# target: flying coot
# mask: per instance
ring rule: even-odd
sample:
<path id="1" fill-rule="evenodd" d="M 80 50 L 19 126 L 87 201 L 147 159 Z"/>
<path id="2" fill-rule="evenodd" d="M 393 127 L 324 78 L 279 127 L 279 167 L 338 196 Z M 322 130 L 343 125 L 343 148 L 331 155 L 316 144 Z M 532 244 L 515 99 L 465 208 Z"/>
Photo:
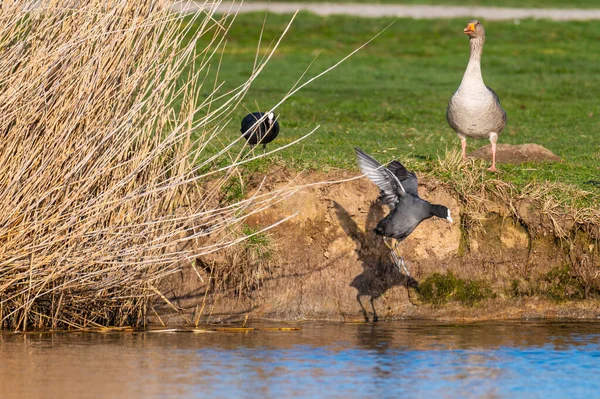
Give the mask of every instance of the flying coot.
<path id="1" fill-rule="evenodd" d="M 418 194 L 418 181 L 415 173 L 407 170 L 400 162 L 394 160 L 384 167 L 375 159 L 358 148 L 355 148 L 359 167 L 364 174 L 380 188 L 380 200 L 389 206 L 391 210 L 389 214 L 378 223 L 375 229 L 375 233 L 383 236 L 385 244 L 390 248 L 392 257 L 396 264 L 402 267 L 408 276 L 410 276 L 402 258 L 398 259 L 395 251 L 399 242 L 409 236 L 412 232 L 422 221 L 435 216 L 446 219 L 452 224 L 451 212 L 446 206 L 432 204 L 420 198 Z M 384 239 L 391 238 L 397 240 L 393 249 Z"/>

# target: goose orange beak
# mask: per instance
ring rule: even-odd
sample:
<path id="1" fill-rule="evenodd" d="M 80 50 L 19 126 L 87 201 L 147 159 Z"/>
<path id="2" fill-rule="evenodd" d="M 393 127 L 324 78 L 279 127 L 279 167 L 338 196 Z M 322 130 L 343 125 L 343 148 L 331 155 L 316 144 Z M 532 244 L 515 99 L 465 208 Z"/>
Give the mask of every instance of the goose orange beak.
<path id="1" fill-rule="evenodd" d="M 466 28 L 465 28 L 463 32 L 466 34 L 474 33 L 475 29 L 475 24 L 473 23 L 469 23 Z"/>

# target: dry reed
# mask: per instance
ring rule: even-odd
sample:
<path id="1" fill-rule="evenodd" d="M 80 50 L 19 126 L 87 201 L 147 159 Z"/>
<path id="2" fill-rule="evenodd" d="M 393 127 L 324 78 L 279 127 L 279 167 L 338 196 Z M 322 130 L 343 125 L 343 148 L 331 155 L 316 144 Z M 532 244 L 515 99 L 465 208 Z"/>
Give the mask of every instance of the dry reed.
<path id="1" fill-rule="evenodd" d="M 233 204 L 217 205 L 216 195 L 241 162 L 241 153 L 232 151 L 234 142 L 223 147 L 219 152 L 208 154 L 209 144 L 217 140 L 229 114 L 240 101 L 272 52 L 257 63 L 247 82 L 233 91 L 220 94 L 218 81 L 205 81 L 210 67 L 217 68 L 225 34 L 234 17 L 213 14 L 218 2 L 196 16 L 196 24 L 182 25 L 180 15 L 169 11 L 170 1 L 91 1 L 74 3 L 65 1 L 45 1 L 42 7 L 27 13 L 21 4 L 3 2 L 0 13 L 0 203 L 0 328 L 25 329 L 144 324 L 150 296 L 157 295 L 157 281 L 176 270 L 181 262 L 228 247 L 245 238 L 235 232 L 247 216 L 285 198 L 296 190 L 292 187 L 272 193 L 261 193 Z M 217 169 L 210 166 L 225 158 L 228 164 Z M 195 25 L 199 29 L 187 32 L 187 41 L 181 31 Z M 200 97 L 201 88 L 211 94 Z"/>

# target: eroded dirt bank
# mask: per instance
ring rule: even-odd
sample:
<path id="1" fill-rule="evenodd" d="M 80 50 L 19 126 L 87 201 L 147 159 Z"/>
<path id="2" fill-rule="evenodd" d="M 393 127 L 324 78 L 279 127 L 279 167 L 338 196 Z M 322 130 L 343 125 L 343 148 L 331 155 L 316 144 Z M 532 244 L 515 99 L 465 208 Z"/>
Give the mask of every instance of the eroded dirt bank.
<path id="1" fill-rule="evenodd" d="M 376 202 L 379 190 L 365 178 L 342 183 L 309 187 L 296 194 L 292 198 L 250 218 L 246 223 L 257 230 L 296 212 L 300 214 L 268 233 L 269 258 L 252 264 L 244 264 L 245 273 L 253 273 L 253 283 L 244 291 L 234 285 L 219 285 L 210 279 L 217 267 L 237 258 L 219 255 L 198 260 L 167 280 L 161 290 L 167 299 L 158 297 L 149 322 L 168 324 L 201 322 L 234 321 L 247 317 L 283 320 L 320 319 L 347 321 L 365 319 L 357 295 L 372 319 L 371 297 L 380 320 L 394 318 L 427 318 L 463 320 L 514 318 L 600 318 L 600 301 L 597 294 L 600 278 L 600 263 L 598 259 L 598 229 L 583 228 L 579 220 L 565 213 L 561 218 L 549 218 L 542 209 L 546 204 L 535 203 L 528 199 L 517 199 L 509 204 L 483 200 L 485 218 L 478 221 L 478 228 L 473 227 L 473 215 L 467 215 L 464 205 L 453 187 L 433 179 L 421 179 L 420 195 L 431 202 L 444 204 L 452 210 L 454 224 L 435 218 L 424 221 L 399 248 L 415 281 L 407 279 L 390 260 L 386 246 L 372 231 L 377 222 L 388 211 Z M 299 184 L 352 177 L 351 171 L 331 174 L 313 173 L 298 180 Z M 283 186 L 293 175 L 283 170 L 274 174 L 263 188 L 272 190 Z M 449 279 L 466 282 L 466 292 L 444 291 Z M 417 282 L 427 295 L 418 295 L 414 287 Z M 556 231 L 561 231 L 562 239 L 557 238 Z"/>

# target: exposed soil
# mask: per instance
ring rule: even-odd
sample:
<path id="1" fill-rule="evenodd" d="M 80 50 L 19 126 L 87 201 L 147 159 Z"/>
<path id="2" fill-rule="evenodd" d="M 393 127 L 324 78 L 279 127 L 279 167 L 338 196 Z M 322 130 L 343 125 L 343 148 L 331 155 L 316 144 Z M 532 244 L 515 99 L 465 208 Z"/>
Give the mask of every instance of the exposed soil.
<path id="1" fill-rule="evenodd" d="M 536 294 L 531 287 L 543 286 L 549 290 L 555 282 L 547 277 L 552 270 L 570 265 L 587 268 L 583 275 L 590 279 L 599 278 L 598 237 L 577 231 L 577 222 L 567 216 L 562 220 L 546 220 L 530 201 L 524 200 L 516 204 L 516 209 L 508 209 L 506 204 L 491 202 L 486 206 L 487 216 L 479 231 L 466 231 L 461 226 L 461 205 L 450 187 L 432 179 L 421 181 L 420 195 L 431 202 L 443 204 L 451 208 L 455 223 L 451 225 L 445 220 L 434 218 L 425 221 L 399 247 L 414 280 L 407 278 L 390 259 L 389 252 L 381 238 L 371 231 L 388 210 L 375 202 L 379 191 L 368 179 L 362 178 L 337 184 L 314 186 L 304 189 L 291 198 L 248 220 L 249 225 L 262 228 L 296 212 L 300 212 L 298 216 L 269 232 L 275 257 L 261 267 L 260 281 L 248 295 L 236 295 L 234 291 L 206 291 L 210 286 L 210 271 L 205 266 L 231 261 L 222 257 L 199 260 L 197 267 L 185 264 L 182 271 L 165 282 L 162 291 L 171 303 L 168 307 L 161 298 L 157 299 L 156 308 L 160 318 L 152 316 L 150 322 L 167 324 L 188 323 L 198 319 L 205 321 L 231 321 L 246 317 L 283 320 L 315 319 L 338 320 L 364 320 L 358 294 L 371 319 L 370 297 L 374 298 L 374 306 L 380 318 L 428 318 L 462 320 L 473 320 L 507 318 L 600 317 L 600 301 L 593 296 L 583 300 L 556 301 Z M 471 306 L 452 302 L 437 308 L 427 304 L 414 305 L 419 300 L 413 286 L 435 273 L 445 274 L 448 270 L 461 279 L 483 281 L 495 294 Z M 352 172 L 341 171 L 331 174 L 314 173 L 297 179 L 299 184 L 352 177 Z M 287 183 L 292 176 L 288 170 L 271 173 L 266 189 L 275 189 Z M 572 239 L 560 241 L 552 234 L 553 225 L 558 223 L 563 231 L 573 232 Z M 569 286 L 556 285 L 565 298 L 570 298 Z"/>
<path id="2" fill-rule="evenodd" d="M 497 144 L 496 157 L 498 163 L 502 163 L 519 164 L 527 162 L 561 162 L 561 158 L 552 153 L 551 151 L 540 145 L 529 143 L 527 144 L 516 145 L 506 144 Z M 491 143 L 468 154 L 469 157 L 483 159 L 491 162 Z"/>

